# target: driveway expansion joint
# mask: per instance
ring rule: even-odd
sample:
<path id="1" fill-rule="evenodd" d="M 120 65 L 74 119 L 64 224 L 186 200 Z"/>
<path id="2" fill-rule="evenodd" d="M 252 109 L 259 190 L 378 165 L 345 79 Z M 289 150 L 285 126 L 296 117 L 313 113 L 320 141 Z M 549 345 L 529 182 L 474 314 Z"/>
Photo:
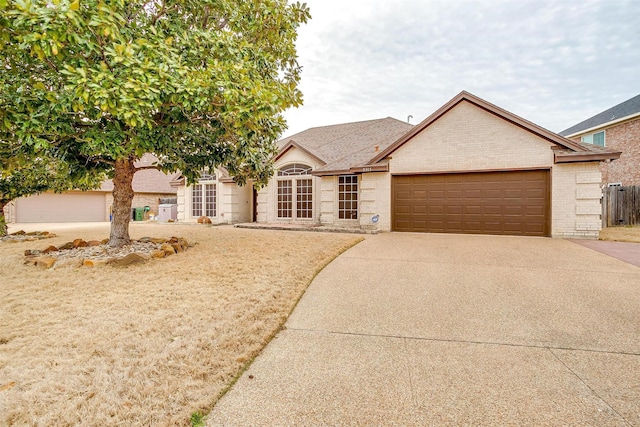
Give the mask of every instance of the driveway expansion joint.
<path id="1" fill-rule="evenodd" d="M 618 411 L 602 396 L 588 384 L 586 380 L 579 375 L 557 354 L 552 350 L 554 349 L 548 348 L 549 352 L 574 376 L 586 387 L 599 399 L 617 415 L 629 426 L 634 427 L 632 423 L 629 421 Z"/>
<path id="2" fill-rule="evenodd" d="M 304 332 L 323 333 L 333 335 L 353 336 L 377 338 L 387 338 L 404 340 L 425 341 L 448 343 L 455 343 L 498 346 L 526 348 L 549 350 L 574 351 L 604 354 L 632 356 L 640 357 L 640 352 L 635 352 L 615 351 L 596 349 L 567 347 L 539 345 L 531 344 L 522 344 L 503 342 L 482 341 L 457 339 L 434 338 L 384 334 L 379 334 L 352 332 L 336 331 L 321 329 L 317 329 L 286 327 L 290 331 Z"/>

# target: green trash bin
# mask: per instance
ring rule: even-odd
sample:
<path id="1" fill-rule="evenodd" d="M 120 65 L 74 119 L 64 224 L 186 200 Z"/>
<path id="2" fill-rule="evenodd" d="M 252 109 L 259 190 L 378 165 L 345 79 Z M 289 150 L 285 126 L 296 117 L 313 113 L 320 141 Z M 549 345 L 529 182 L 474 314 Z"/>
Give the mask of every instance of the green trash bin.
<path id="1" fill-rule="evenodd" d="M 134 220 L 137 221 L 143 221 L 144 219 L 144 208 L 134 208 Z"/>

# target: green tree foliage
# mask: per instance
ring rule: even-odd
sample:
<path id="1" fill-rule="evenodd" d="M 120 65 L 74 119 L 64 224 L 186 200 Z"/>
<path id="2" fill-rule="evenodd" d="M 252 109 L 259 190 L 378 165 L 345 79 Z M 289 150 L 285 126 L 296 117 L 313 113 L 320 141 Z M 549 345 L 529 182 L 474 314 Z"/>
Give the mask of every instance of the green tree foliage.
<path id="1" fill-rule="evenodd" d="M 203 169 L 224 166 L 241 185 L 250 180 L 263 185 L 273 173 L 271 160 L 276 151 L 275 142 L 286 126 L 281 113 L 287 108 L 300 105 L 302 98 L 298 88 L 300 73 L 295 46 L 298 26 L 310 19 L 306 4 L 290 4 L 285 0 L 17 0 L 0 0 L 0 135 L 2 140 L 17 142 L 37 150 L 54 150 L 77 167 L 107 169 L 114 182 L 114 201 L 110 245 L 119 246 L 129 242 L 128 225 L 133 194 L 131 182 L 136 169 L 133 163 L 145 153 L 153 153 L 159 160 L 156 168 L 165 172 L 180 171 L 193 184 Z"/>

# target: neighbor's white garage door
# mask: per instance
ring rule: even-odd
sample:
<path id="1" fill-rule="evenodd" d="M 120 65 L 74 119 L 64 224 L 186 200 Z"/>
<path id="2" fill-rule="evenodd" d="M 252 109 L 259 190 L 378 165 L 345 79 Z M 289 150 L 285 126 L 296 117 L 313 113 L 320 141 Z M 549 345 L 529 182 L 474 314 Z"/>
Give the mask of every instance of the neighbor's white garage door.
<path id="1" fill-rule="evenodd" d="M 106 199 L 104 194 L 98 193 L 68 193 L 62 194 L 46 193 L 16 200 L 15 208 L 16 216 L 16 222 L 32 223 L 37 222 L 97 222 L 106 220 Z"/>

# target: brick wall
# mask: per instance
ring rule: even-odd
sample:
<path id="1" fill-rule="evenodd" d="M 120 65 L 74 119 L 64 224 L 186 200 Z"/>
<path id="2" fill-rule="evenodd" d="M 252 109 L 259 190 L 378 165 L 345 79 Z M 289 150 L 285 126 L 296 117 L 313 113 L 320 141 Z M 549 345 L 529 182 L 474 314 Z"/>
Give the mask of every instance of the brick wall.
<path id="1" fill-rule="evenodd" d="M 336 201 L 337 195 L 336 191 L 337 185 L 337 177 L 333 176 L 321 177 L 320 184 L 320 222 L 325 225 L 332 225 L 337 220 L 337 208 Z"/>
<path id="2" fill-rule="evenodd" d="M 187 187 L 184 185 L 182 185 L 177 188 L 177 198 L 178 206 L 177 221 L 187 221 L 187 199 L 186 195 Z"/>
<path id="3" fill-rule="evenodd" d="M 606 147 L 613 150 L 621 151 L 622 153 L 619 159 L 609 162 L 603 162 L 599 165 L 602 176 L 602 184 L 616 183 L 620 182 L 623 185 L 640 185 L 640 117 L 636 119 L 618 124 L 605 128 L 606 134 Z M 570 138 L 573 140 L 580 141 L 582 135 Z"/>
<path id="4" fill-rule="evenodd" d="M 367 173 L 360 176 L 360 227 L 364 229 L 375 229 L 389 231 L 391 228 L 391 175 L 388 173 Z M 371 222 L 374 216 L 378 217 L 378 223 Z"/>
<path id="5" fill-rule="evenodd" d="M 467 102 L 462 102 L 392 154 L 390 168 L 391 174 L 429 171 L 434 172 L 530 168 L 550 168 L 554 162 L 550 143 Z"/>
<path id="6" fill-rule="evenodd" d="M 552 237 L 576 237 L 597 238 L 601 229 L 601 175 L 596 161 L 591 163 L 556 164 L 552 170 Z"/>

